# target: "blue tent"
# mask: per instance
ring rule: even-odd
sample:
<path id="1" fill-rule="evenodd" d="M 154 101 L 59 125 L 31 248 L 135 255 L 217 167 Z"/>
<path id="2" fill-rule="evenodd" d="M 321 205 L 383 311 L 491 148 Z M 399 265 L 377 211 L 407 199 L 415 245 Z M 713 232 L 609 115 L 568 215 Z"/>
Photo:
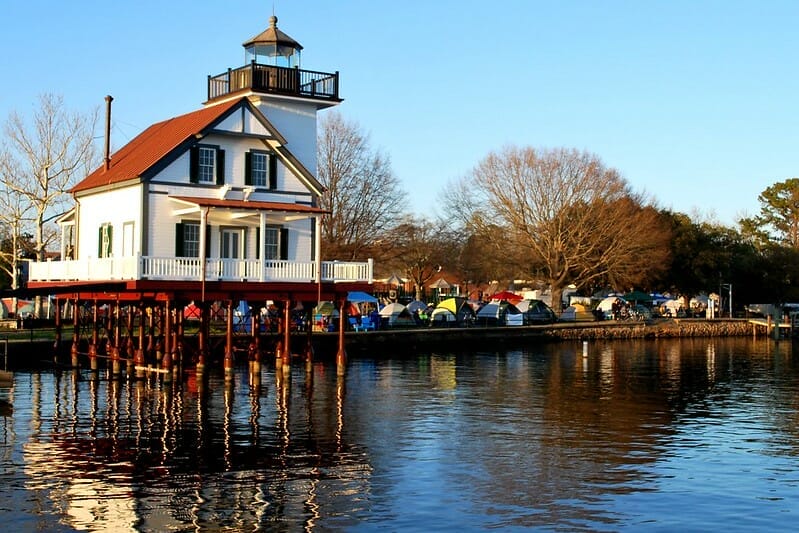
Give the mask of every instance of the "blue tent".
<path id="1" fill-rule="evenodd" d="M 378 299 L 370 294 L 360 291 L 350 291 L 348 293 L 347 300 L 353 303 L 377 303 Z"/>

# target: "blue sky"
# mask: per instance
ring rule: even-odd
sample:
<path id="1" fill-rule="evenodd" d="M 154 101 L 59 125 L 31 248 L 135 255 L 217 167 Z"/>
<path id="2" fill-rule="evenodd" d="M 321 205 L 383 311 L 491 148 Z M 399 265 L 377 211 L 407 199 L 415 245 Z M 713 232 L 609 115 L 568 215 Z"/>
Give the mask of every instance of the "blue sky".
<path id="1" fill-rule="evenodd" d="M 489 152 L 508 144 L 585 149 L 600 156 L 607 165 L 618 169 L 635 189 L 652 195 L 661 207 L 712 217 L 725 225 L 758 211 L 757 195 L 767 186 L 797 174 L 799 80 L 797 72 L 799 1 L 551 1 L 515 0 L 490 2 L 463 0 L 347 1 L 277 0 L 273 2 L 180 0 L 88 1 L 0 0 L 4 20 L 0 40 L 3 88 L 0 92 L 0 120 L 12 110 L 29 115 L 40 93 L 62 94 L 70 109 L 102 108 L 105 94 L 114 96 L 112 146 L 118 148 L 152 123 L 199 108 L 205 98 L 206 76 L 244 64 L 242 42 L 266 28 L 274 5 L 281 29 L 303 44 L 303 69 L 341 72 L 340 91 L 345 100 L 337 109 L 370 135 L 372 146 L 390 155 L 393 169 L 410 195 L 413 213 L 447 212 L 439 193 L 449 181 L 461 177 Z"/>

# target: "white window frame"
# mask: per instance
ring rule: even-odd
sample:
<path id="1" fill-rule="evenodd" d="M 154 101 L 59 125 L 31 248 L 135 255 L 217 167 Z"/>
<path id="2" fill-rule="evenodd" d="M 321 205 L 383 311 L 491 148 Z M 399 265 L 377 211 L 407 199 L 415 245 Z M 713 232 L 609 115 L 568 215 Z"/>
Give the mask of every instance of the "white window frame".
<path id="1" fill-rule="evenodd" d="M 202 146 L 198 146 L 197 169 L 197 181 L 200 183 L 216 183 L 216 168 L 217 160 L 216 155 L 217 151 L 216 148 Z"/>
<path id="2" fill-rule="evenodd" d="M 260 187 L 269 187 L 269 154 L 265 152 L 253 151 L 250 156 L 251 174 L 251 181 L 253 186 Z"/>

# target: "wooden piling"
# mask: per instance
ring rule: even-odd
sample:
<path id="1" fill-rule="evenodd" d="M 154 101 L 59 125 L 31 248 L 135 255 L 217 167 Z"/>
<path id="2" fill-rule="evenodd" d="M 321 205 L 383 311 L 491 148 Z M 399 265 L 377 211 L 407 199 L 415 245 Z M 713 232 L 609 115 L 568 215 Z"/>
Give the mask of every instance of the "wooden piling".
<path id="1" fill-rule="evenodd" d="M 291 299 L 287 299 L 285 303 L 283 323 L 283 336 L 284 350 L 282 356 L 282 364 L 285 370 L 286 369 L 290 368 L 291 360 L 291 306 L 292 302 Z"/>
<path id="2" fill-rule="evenodd" d="M 198 375 L 201 375 L 205 369 L 207 349 L 209 321 L 209 308 L 205 302 L 200 302 L 200 322 L 198 336 L 198 350 L 196 366 L 196 371 Z"/>
<path id="3" fill-rule="evenodd" d="M 234 368 L 233 339 L 233 300 L 228 300 L 227 308 L 226 327 L 226 342 L 224 358 L 224 373 L 226 382 L 233 380 Z"/>
<path id="4" fill-rule="evenodd" d="M 347 320 L 346 319 L 347 315 L 346 308 L 346 298 L 342 298 L 340 307 L 338 341 L 338 349 L 336 357 L 337 374 L 342 376 L 345 372 L 347 355 L 346 357 L 345 344 L 345 332 Z"/>
<path id="5" fill-rule="evenodd" d="M 171 332 L 172 328 L 170 303 L 168 300 L 163 307 L 163 317 L 162 319 L 164 326 L 162 334 L 163 342 L 162 369 L 166 371 L 163 375 L 165 383 L 172 381 L 172 362 L 171 339 Z"/>
<path id="6" fill-rule="evenodd" d="M 90 362 L 90 367 L 92 371 L 98 371 L 98 364 L 97 355 L 99 335 L 98 328 L 98 307 L 97 300 L 95 299 L 92 306 L 92 336 L 90 345 L 88 350 L 88 354 Z"/>
<path id="7" fill-rule="evenodd" d="M 55 298 L 55 335 L 53 347 L 53 354 L 54 362 L 57 363 L 58 361 L 57 359 L 59 351 L 61 340 L 62 331 L 61 316 L 61 302 L 59 298 Z"/>
<path id="8" fill-rule="evenodd" d="M 80 328 L 80 306 L 77 298 L 73 300 L 73 336 L 71 350 L 71 364 L 76 369 L 79 365 L 79 350 Z"/>
<path id="9" fill-rule="evenodd" d="M 146 363 L 145 354 L 145 308 L 143 302 L 139 302 L 138 312 L 139 316 L 138 341 L 138 348 L 135 353 L 134 362 L 136 369 L 136 377 L 139 381 L 145 378 L 145 361 Z"/>

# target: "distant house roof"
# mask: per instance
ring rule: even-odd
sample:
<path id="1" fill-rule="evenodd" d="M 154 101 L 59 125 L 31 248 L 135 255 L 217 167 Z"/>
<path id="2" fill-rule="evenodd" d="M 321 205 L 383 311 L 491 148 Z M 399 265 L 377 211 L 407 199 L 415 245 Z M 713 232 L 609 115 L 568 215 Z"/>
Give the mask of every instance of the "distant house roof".
<path id="1" fill-rule="evenodd" d="M 199 135 L 206 133 L 235 110 L 242 106 L 247 106 L 259 119 L 281 145 L 285 140 L 257 108 L 252 105 L 245 96 L 172 118 L 152 125 L 112 155 L 108 171 L 103 164 L 71 189 L 72 194 L 121 183 L 130 180 L 148 177 L 148 173 L 155 173 L 169 156 L 176 157 L 194 143 Z M 285 160 L 290 162 L 312 186 L 323 189 L 316 179 L 282 146 L 275 151 Z"/>

